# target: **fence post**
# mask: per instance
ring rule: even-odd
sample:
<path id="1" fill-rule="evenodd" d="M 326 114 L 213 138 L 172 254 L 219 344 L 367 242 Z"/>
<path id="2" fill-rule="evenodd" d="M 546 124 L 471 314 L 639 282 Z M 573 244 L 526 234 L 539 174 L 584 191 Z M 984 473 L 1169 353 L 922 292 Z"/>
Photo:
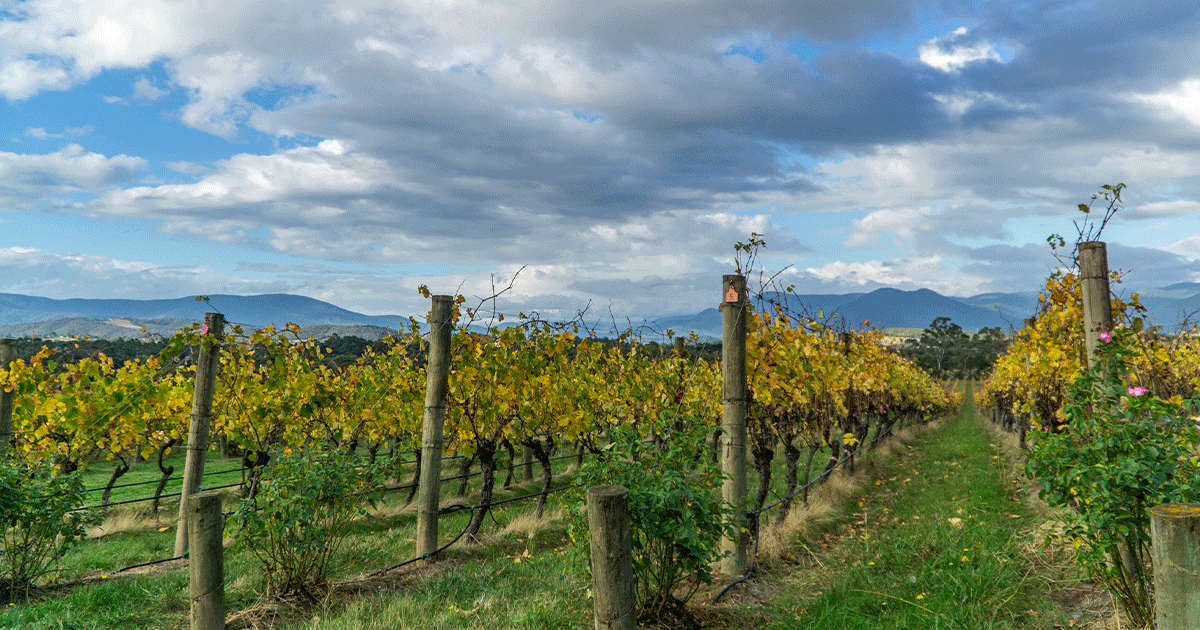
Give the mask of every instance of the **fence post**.
<path id="1" fill-rule="evenodd" d="M 2 384 L 0 384 L 0 459 L 6 455 L 14 436 L 13 432 L 12 417 L 14 397 L 14 393 L 6 391 Z M 7 369 L 10 363 L 16 360 L 16 341 L 12 339 L 0 339 L 0 369 Z"/>
<path id="2" fill-rule="evenodd" d="M 722 469 L 727 476 L 722 485 L 722 500 L 737 512 L 735 523 L 737 530 L 734 538 L 722 540 L 722 549 L 730 554 L 720 562 L 720 569 L 728 575 L 740 575 L 747 567 L 747 542 L 743 511 L 746 506 L 746 361 L 745 346 L 746 324 L 746 281 L 744 276 L 732 274 L 723 276 L 721 309 L 722 313 L 722 353 L 721 360 L 723 391 L 722 418 Z"/>
<path id="3" fill-rule="evenodd" d="M 432 299 L 432 307 L 429 319 L 429 332 L 426 393 L 424 406 L 418 506 L 418 517 L 416 541 L 416 553 L 419 557 L 437 551 L 441 464 L 448 383 L 450 344 L 454 298 L 446 295 L 434 295 Z"/>
<path id="4" fill-rule="evenodd" d="M 1174 503 L 1150 508 L 1155 609 L 1156 630 L 1194 630 L 1200 627 L 1200 504 Z"/>
<path id="5" fill-rule="evenodd" d="M 595 630 L 633 630 L 636 626 L 635 603 L 630 524 L 628 508 L 628 489 L 618 485 L 598 485 L 587 489 L 587 503 L 593 587 L 594 623 Z"/>
<path id="6" fill-rule="evenodd" d="M 225 618 L 223 549 L 222 545 L 223 529 L 222 501 L 219 492 L 211 491 L 196 494 L 189 498 L 187 514 L 190 549 L 189 564 L 190 630 L 225 630 Z"/>
<path id="7" fill-rule="evenodd" d="M 188 520 L 186 512 L 190 496 L 200 492 L 206 455 L 209 446 L 209 432 L 212 418 L 213 398 L 220 346 L 224 335 L 224 315 L 217 313 L 206 313 L 201 334 L 214 340 L 211 344 L 202 344 L 196 366 L 196 376 L 188 437 L 188 442 L 174 551 L 176 556 L 182 556 L 188 549 L 188 537 L 187 532 Z"/>
<path id="8" fill-rule="evenodd" d="M 1105 243 L 1097 241 L 1079 243 L 1079 263 L 1084 319 L 1086 352 L 1088 367 L 1092 367 L 1099 333 L 1112 331 L 1113 324 L 1110 295 L 1109 274 Z"/>
<path id="9" fill-rule="evenodd" d="M 534 480 L 533 463 L 533 458 L 534 460 L 532 449 L 528 446 L 522 446 L 521 456 L 522 478 L 523 482 L 527 483 Z"/>

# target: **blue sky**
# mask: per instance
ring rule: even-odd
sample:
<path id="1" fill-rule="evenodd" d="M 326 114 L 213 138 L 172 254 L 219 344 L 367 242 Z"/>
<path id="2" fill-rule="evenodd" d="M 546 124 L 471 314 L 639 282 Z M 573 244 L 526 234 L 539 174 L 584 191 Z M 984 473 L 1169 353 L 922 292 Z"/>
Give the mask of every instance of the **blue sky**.
<path id="1" fill-rule="evenodd" d="M 502 308 L 565 317 L 586 306 L 619 318 L 698 312 L 714 303 L 738 241 L 764 234 L 763 267 L 800 292 L 834 293 L 927 287 L 949 295 L 1036 290 L 1055 263 L 1044 240 L 1052 232 L 1073 236 L 1076 207 L 1105 183 L 1126 182 L 1125 208 L 1105 231 L 1113 267 L 1128 270 L 1127 288 L 1200 280 L 1200 7 L 1190 2 L 727 0 L 657 2 L 552 0 L 492 1 L 134 1 L 0 0 L 0 291 L 55 297 L 155 298 L 217 293 L 297 292 L 365 313 L 419 314 L 426 308 L 415 287 L 484 297 L 522 269 Z"/>

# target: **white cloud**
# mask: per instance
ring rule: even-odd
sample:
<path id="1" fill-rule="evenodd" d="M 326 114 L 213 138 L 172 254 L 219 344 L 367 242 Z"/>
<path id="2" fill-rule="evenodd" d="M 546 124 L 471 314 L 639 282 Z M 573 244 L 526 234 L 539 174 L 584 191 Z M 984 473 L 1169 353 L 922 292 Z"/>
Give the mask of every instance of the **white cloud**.
<path id="1" fill-rule="evenodd" d="M 71 79 L 65 70 L 50 60 L 18 58 L 6 61 L 0 67 L 0 95 L 13 100 L 27 99 L 42 91 L 67 89 L 71 84 Z M 4 31 L 0 28 L 0 40 L 4 35 Z"/>
<path id="2" fill-rule="evenodd" d="M 907 239 L 911 238 L 917 230 L 929 229 L 928 220 L 939 213 L 929 208 L 903 208 L 874 211 L 861 219 L 854 220 L 854 231 L 843 244 L 849 248 L 868 244 L 883 236 L 892 235 Z"/>
<path id="3" fill-rule="evenodd" d="M 16 293 L 63 299 L 85 296 L 96 298 L 115 298 L 176 297 L 185 295 L 222 292 L 235 293 L 264 293 L 290 289 L 280 282 L 258 282 L 222 275 L 207 267 L 161 267 L 149 262 L 114 258 L 100 255 L 58 254 L 36 248 L 22 247 L 0 247 L 0 292 Z"/>
<path id="4" fill-rule="evenodd" d="M 133 97 L 151 100 L 157 100 L 167 95 L 169 91 L 157 87 L 146 78 L 142 77 L 134 84 Z"/>
<path id="5" fill-rule="evenodd" d="M 1181 199 L 1170 201 L 1161 201 L 1142 204 L 1131 210 L 1137 212 L 1139 218 L 1147 218 L 1181 216 L 1188 216 L 1193 217 L 1200 216 L 1200 202 L 1189 200 Z"/>
<path id="6" fill-rule="evenodd" d="M 170 169 L 180 173 L 194 175 L 208 173 L 213 169 L 203 165 L 185 161 L 176 161 L 174 162 L 168 162 L 164 165 Z"/>
<path id="7" fill-rule="evenodd" d="M 382 161 L 351 149 L 338 140 L 324 140 L 315 146 L 290 149 L 271 155 L 240 154 L 214 164 L 214 172 L 194 183 L 135 187 L 112 191 L 90 206 L 95 212 L 124 216 L 161 217 L 176 213 L 182 216 L 221 218 L 220 214 L 245 215 L 247 204 L 270 204 L 301 200 L 309 196 L 340 195 L 365 196 L 388 184 L 391 173 Z M 298 220 L 294 208 L 264 207 L 259 210 L 275 220 L 287 221 L 289 217 L 278 214 L 275 210 L 283 210 Z M 245 219 L 252 225 L 267 217 L 246 215 Z M 194 165 L 176 165 L 183 169 L 194 171 Z M 213 210 L 223 211 L 213 216 Z"/>
<path id="8" fill-rule="evenodd" d="M 1158 110 L 1163 116 L 1178 119 L 1182 119 L 1194 126 L 1200 126 L 1200 78 L 1190 78 L 1180 82 L 1173 88 L 1156 93 L 1144 94 L 1132 94 L 1127 97 L 1132 100 L 1150 105 Z"/>
<path id="9" fill-rule="evenodd" d="M 1176 242 L 1165 248 L 1170 251 L 1185 255 L 1195 256 L 1200 255 L 1200 236 L 1190 236 Z"/>
<path id="10" fill-rule="evenodd" d="M 9 204 L 18 207 L 61 194 L 73 192 L 98 193 L 131 180 L 146 166 L 146 161 L 139 157 L 120 155 L 109 157 L 93 152 L 87 152 L 79 144 L 69 144 L 58 151 L 46 154 L 24 154 L 0 152 L 0 199 L 6 199 Z"/>
<path id="11" fill-rule="evenodd" d="M 951 267 L 939 256 L 920 257 L 856 262 L 833 262 L 817 267 L 809 267 L 803 271 L 826 282 L 836 283 L 847 288 L 885 286 L 910 290 L 921 288 L 928 288 L 944 295 L 969 295 L 978 291 L 982 278 Z"/>
<path id="12" fill-rule="evenodd" d="M 1001 57 L 993 44 L 974 37 L 966 27 L 960 27 L 950 34 L 927 41 L 919 46 L 919 58 L 921 62 L 944 72 L 957 72 L 969 64 L 981 61 L 1000 61 Z"/>
<path id="13" fill-rule="evenodd" d="M 26 130 L 25 135 L 34 138 L 43 140 L 50 139 L 60 139 L 70 137 L 77 137 L 91 134 L 95 130 L 93 126 L 89 124 L 84 126 L 68 128 L 60 133 L 52 133 L 43 128 L 30 128 Z"/>

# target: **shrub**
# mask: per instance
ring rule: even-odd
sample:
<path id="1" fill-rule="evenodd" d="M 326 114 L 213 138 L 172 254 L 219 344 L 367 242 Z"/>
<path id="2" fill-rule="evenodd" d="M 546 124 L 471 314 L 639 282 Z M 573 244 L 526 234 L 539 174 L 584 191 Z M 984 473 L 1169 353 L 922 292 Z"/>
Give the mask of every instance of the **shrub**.
<path id="1" fill-rule="evenodd" d="M 379 495 L 378 485 L 384 474 L 379 466 L 354 466 L 344 454 L 317 449 L 298 455 L 280 456 L 264 476 L 256 497 L 242 501 L 233 518 L 241 530 L 240 537 L 263 567 L 269 595 L 282 598 L 301 596 L 311 599 L 324 590 L 329 574 L 335 567 L 337 553 L 345 539 L 354 518 L 366 514 L 366 507 L 375 505 Z"/>
<path id="2" fill-rule="evenodd" d="M 1133 331 L 1121 329 L 1103 335 L 1097 349 L 1097 365 L 1090 373 L 1079 376 L 1071 386 L 1061 417 L 1036 428 L 1032 433 L 1026 474 L 1039 480 L 1042 496 L 1052 505 L 1065 508 L 1060 514 L 1064 524 L 1061 535 L 1077 549 L 1079 562 L 1091 577 L 1100 578 L 1135 623 L 1146 626 L 1152 622 L 1152 575 L 1146 568 L 1150 560 L 1149 508 L 1168 502 L 1194 502 L 1200 498 L 1200 476 L 1195 455 L 1200 433 L 1190 416 L 1195 415 L 1191 401 L 1158 399 L 1139 386 L 1129 386 L 1128 365 L 1135 352 Z"/>
<path id="3" fill-rule="evenodd" d="M 0 533 L 3 555 L 0 559 L 0 598 L 11 598 L 18 595 L 26 596 L 41 578 L 54 571 L 65 552 L 84 535 L 86 527 L 97 522 L 97 518 L 85 512 L 71 512 L 83 503 L 85 489 L 79 473 L 62 474 L 47 463 L 28 463 L 0 458 Z"/>
<path id="4" fill-rule="evenodd" d="M 628 495 L 637 601 L 642 618 L 656 616 L 670 608 L 678 612 L 702 584 L 711 583 L 711 565 L 722 556 L 720 539 L 731 532 L 732 512 L 721 501 L 719 486 L 724 476 L 718 465 L 712 462 L 706 442 L 710 429 L 704 424 L 667 419 L 653 424 L 653 440 L 645 440 L 633 427 L 620 427 L 612 433 L 610 442 L 597 456 L 584 464 L 578 476 L 584 487 L 605 484 L 622 485 L 629 491 Z M 572 539 L 586 549 L 588 537 L 586 520 L 577 518 L 572 524 Z M 581 504 L 576 515 L 585 513 Z"/>

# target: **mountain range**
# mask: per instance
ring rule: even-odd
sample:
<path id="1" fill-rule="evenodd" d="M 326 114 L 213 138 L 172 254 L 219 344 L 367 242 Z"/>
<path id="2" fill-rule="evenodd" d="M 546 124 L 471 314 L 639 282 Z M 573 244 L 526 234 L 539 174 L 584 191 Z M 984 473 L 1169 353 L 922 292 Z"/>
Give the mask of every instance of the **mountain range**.
<path id="1" fill-rule="evenodd" d="M 288 294 L 244 296 L 216 294 L 199 301 L 193 297 L 149 300 L 109 299 L 55 299 L 0 292 L 0 337 L 34 336 L 48 338 L 81 335 L 106 338 L 137 338 L 145 331 L 168 336 L 180 328 L 202 320 L 204 312 L 221 311 L 229 322 L 251 329 L 271 324 L 298 323 L 303 334 L 323 338 L 333 334 L 378 337 L 403 326 L 408 318 L 397 315 L 363 315 L 314 298 Z M 883 288 L 866 293 L 818 294 L 767 293 L 762 298 L 785 305 L 788 311 L 824 321 L 838 327 L 925 328 L 937 317 L 948 317 L 968 332 L 994 326 L 1005 330 L 1021 328 L 1024 319 L 1037 312 L 1038 292 L 988 293 L 967 297 L 944 296 L 926 288 L 913 291 Z M 1139 291 L 1141 303 L 1149 309 L 1149 320 L 1171 330 L 1187 315 L 1200 311 L 1200 283 L 1184 283 Z M 691 315 L 661 317 L 646 324 L 682 335 L 692 331 L 705 338 L 720 338 L 721 314 L 715 306 Z"/>

